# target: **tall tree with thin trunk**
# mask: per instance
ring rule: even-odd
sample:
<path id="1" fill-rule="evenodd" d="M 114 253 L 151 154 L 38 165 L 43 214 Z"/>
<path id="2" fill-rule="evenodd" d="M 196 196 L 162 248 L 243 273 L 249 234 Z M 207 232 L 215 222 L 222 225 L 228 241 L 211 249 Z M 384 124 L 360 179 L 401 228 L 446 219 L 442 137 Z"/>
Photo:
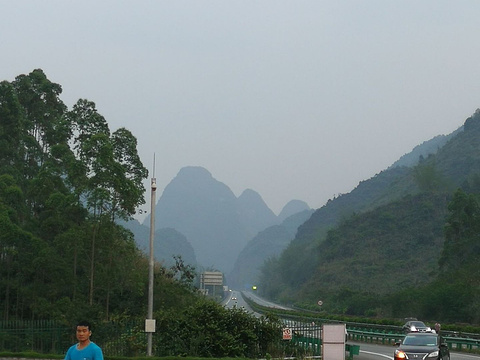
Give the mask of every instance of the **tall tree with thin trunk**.
<path id="1" fill-rule="evenodd" d="M 90 274 L 90 292 L 89 302 L 93 305 L 94 295 L 95 260 L 98 235 L 100 231 L 99 227 L 107 221 L 115 222 L 116 217 L 126 219 L 135 213 L 135 208 L 144 203 L 144 189 L 142 182 L 148 175 L 139 158 L 136 148 L 137 143 L 135 137 L 127 130 L 122 128 L 111 134 L 105 119 L 97 111 L 94 103 L 86 100 L 79 100 L 69 115 L 70 120 L 75 130 L 73 139 L 74 151 L 86 170 L 86 179 L 83 194 L 87 207 L 92 217 L 92 229 L 90 259 L 91 263 Z"/>

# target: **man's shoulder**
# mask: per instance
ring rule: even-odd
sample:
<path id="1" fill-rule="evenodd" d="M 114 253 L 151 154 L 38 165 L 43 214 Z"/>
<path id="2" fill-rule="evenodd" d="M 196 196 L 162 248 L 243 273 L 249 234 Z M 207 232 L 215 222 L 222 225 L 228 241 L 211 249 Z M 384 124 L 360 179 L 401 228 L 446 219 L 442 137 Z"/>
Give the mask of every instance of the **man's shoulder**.
<path id="1" fill-rule="evenodd" d="M 100 348 L 96 343 L 91 341 L 89 345 L 90 346 L 93 348 L 100 349 Z"/>
<path id="2" fill-rule="evenodd" d="M 93 351 L 95 355 L 94 354 L 95 359 L 93 360 L 103 360 L 103 354 L 102 350 L 98 345 L 93 342 L 90 343 L 91 349 L 91 351 Z"/>
<path id="3" fill-rule="evenodd" d="M 93 350 L 102 352 L 101 348 L 96 343 L 92 342 L 90 342 L 90 345 Z"/>

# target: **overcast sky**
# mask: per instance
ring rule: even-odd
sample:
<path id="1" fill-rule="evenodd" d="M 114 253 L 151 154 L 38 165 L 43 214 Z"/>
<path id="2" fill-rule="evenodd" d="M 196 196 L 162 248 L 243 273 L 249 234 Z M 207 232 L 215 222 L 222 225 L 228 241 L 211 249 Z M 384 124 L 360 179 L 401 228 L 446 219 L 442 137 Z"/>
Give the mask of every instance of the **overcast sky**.
<path id="1" fill-rule="evenodd" d="M 350 192 L 358 183 L 379 173 L 417 145 L 435 136 L 452 132 L 480 106 L 480 0 L 360 0 L 178 1 L 113 1 L 69 0 L 22 1 L 0 0 L 0 80 L 12 81 L 17 76 L 41 67 L 50 80 L 63 86 L 62 99 L 70 109 L 79 98 L 91 99 L 108 122 L 111 130 L 126 127 L 137 137 L 139 154 L 145 166 L 152 171 L 154 152 L 156 157 L 157 201 L 165 187 L 184 166 L 202 166 L 239 196 L 247 187 L 257 191 L 276 214 L 291 199 L 305 200 L 312 208 L 318 208 L 337 194 Z"/>

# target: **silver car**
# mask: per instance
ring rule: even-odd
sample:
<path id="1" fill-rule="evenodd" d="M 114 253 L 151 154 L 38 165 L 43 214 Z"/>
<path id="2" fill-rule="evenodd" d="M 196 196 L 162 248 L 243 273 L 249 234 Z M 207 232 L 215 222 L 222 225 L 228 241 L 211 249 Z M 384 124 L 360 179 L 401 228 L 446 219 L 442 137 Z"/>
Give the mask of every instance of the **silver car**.
<path id="1" fill-rule="evenodd" d="M 421 332 L 432 332 L 431 328 L 421 321 L 415 320 L 410 320 L 405 323 L 402 328 L 404 333 Z"/>

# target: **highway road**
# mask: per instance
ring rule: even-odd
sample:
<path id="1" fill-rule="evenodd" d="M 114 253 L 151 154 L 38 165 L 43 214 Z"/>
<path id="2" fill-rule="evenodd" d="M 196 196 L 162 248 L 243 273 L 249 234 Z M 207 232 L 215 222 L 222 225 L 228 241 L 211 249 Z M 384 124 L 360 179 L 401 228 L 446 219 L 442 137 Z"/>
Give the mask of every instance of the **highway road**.
<path id="1" fill-rule="evenodd" d="M 256 313 L 248 304 L 244 299 L 243 296 L 250 298 L 256 303 L 260 305 L 273 308 L 284 309 L 289 309 L 289 308 L 270 302 L 261 298 L 257 296 L 251 292 L 244 292 L 242 297 L 242 292 L 235 290 L 229 291 L 229 296 L 226 297 L 222 304 L 228 308 L 241 308 L 245 309 L 245 311 L 253 313 L 255 316 L 260 317 L 261 315 L 260 313 Z"/>
<path id="2" fill-rule="evenodd" d="M 393 359 L 393 354 L 395 350 L 395 346 L 391 345 L 390 346 L 373 344 L 368 343 L 354 342 L 350 342 L 348 343 L 359 345 L 360 347 L 360 354 L 354 356 L 354 360 L 374 360 Z M 478 355 L 463 353 L 451 352 L 451 360 L 479 360 L 480 356 Z"/>
<path id="3" fill-rule="evenodd" d="M 257 295 L 252 292 L 246 292 L 247 291 L 243 292 L 243 294 L 250 299 L 252 299 L 255 303 L 260 305 L 263 306 L 273 308 L 287 310 L 293 310 L 293 309 L 277 304 L 268 301 L 257 296 Z"/>
<path id="4" fill-rule="evenodd" d="M 360 354 L 354 356 L 354 360 L 381 360 L 388 359 L 393 360 L 393 355 L 396 347 L 392 345 L 380 345 L 368 343 L 356 342 L 348 341 L 348 343 L 358 345 L 360 346 Z M 261 316 L 261 314 L 255 313 L 244 300 L 240 291 L 232 290 L 223 305 L 229 308 L 233 307 L 244 308 L 246 311 L 251 312 L 256 316 Z M 251 292 L 243 292 L 244 295 L 261 305 L 276 308 L 285 309 L 289 309 L 289 308 L 267 301 L 257 296 Z M 455 352 L 451 352 L 451 360 L 480 360 L 480 355 Z"/>
<path id="5" fill-rule="evenodd" d="M 248 305 L 245 300 L 244 300 L 240 291 L 232 290 L 230 291 L 229 292 L 229 296 L 226 297 L 223 303 L 224 306 L 228 308 L 243 308 L 247 311 L 249 312 L 253 312 L 253 311 Z"/>

